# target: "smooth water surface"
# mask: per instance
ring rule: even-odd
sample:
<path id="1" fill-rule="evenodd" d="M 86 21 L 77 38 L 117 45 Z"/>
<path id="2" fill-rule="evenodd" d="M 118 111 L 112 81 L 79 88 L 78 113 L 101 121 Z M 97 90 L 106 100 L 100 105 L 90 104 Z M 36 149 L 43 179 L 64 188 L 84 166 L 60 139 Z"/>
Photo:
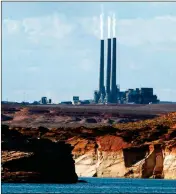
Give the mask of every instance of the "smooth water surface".
<path id="1" fill-rule="evenodd" d="M 49 193 L 76 193 L 74 194 L 81 193 L 104 193 L 108 194 L 117 193 L 163 193 L 167 194 L 168 193 L 172 193 L 172 194 L 176 193 L 176 180 L 166 180 L 138 179 L 134 179 L 102 178 L 80 178 L 80 180 L 84 180 L 88 182 L 86 183 L 68 184 L 13 184 L 3 183 L 2 186 L 2 193 L 40 193 L 44 194 Z"/>

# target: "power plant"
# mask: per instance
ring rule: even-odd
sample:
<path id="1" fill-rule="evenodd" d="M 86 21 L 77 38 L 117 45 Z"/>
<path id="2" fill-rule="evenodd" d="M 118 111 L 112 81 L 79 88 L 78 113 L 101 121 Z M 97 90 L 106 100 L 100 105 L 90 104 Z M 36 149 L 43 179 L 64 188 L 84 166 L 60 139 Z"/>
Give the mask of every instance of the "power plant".
<path id="1" fill-rule="evenodd" d="M 125 91 L 120 91 L 120 85 L 118 85 L 116 81 L 117 77 L 117 66 L 118 62 L 117 51 L 117 42 L 115 30 L 116 28 L 116 21 L 115 14 L 107 17 L 107 21 L 108 31 L 107 39 L 105 40 L 103 36 L 103 12 L 100 15 L 100 56 L 99 61 L 100 59 L 99 68 L 99 83 L 98 90 L 94 90 L 94 99 L 88 99 L 80 100 L 79 96 L 73 96 L 73 101 L 63 101 L 59 104 L 64 104 L 69 105 L 73 104 L 77 105 L 84 104 L 127 104 L 141 104 L 160 103 L 156 96 L 153 92 L 153 88 L 147 88 L 141 87 L 143 88 L 128 89 Z M 34 101 L 32 104 L 36 105 L 41 104 L 45 105 L 48 104 L 54 104 L 51 99 L 47 100 L 47 97 L 42 97 L 40 101 Z M 107 59 L 105 59 L 105 53 L 107 53 Z M 27 104 L 24 99 L 23 104 Z M 4 103 L 8 103 L 8 101 L 4 101 Z M 112 35 L 110 34 L 112 29 Z M 104 46 L 107 45 L 107 48 Z M 106 73 L 105 71 L 106 68 Z"/>
<path id="2" fill-rule="evenodd" d="M 116 72 L 117 66 L 116 68 L 117 56 L 117 42 L 115 32 L 116 22 L 115 15 L 113 15 L 113 17 L 108 16 L 108 28 L 107 49 L 107 59 L 106 61 L 104 56 L 105 52 L 105 41 L 103 38 L 103 12 L 100 16 L 100 30 L 101 34 L 100 43 L 100 59 L 99 80 L 99 90 L 94 91 L 94 103 L 106 104 L 111 103 L 121 103 L 119 104 L 128 103 L 145 104 L 154 103 L 158 103 L 159 101 L 156 95 L 153 95 L 153 88 L 143 88 L 129 89 L 126 91 L 120 91 L 120 86 L 117 85 L 116 80 Z M 106 80 L 105 77 L 104 68 L 105 66 L 105 62 L 107 62 L 106 75 Z M 111 22 L 112 24 L 112 29 L 113 35 L 111 38 Z M 106 83 L 106 88 L 105 86 Z"/>

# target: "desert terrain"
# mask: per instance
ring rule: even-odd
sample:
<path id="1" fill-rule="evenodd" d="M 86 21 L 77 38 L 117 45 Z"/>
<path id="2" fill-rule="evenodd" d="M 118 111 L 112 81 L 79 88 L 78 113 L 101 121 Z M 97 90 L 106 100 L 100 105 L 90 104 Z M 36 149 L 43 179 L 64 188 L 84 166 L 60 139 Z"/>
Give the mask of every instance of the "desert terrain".
<path id="1" fill-rule="evenodd" d="M 38 105 L 36 106 L 32 105 L 28 106 L 3 104 L 2 109 L 1 120 L 3 124 L 7 124 L 11 126 L 36 127 L 42 126 L 47 128 L 60 127 L 76 127 L 85 126 L 89 127 L 100 126 L 107 126 L 118 123 L 124 123 L 137 121 L 154 118 L 162 114 L 176 111 L 176 104 L 162 104 L 140 105 L 131 104 L 121 105 L 80 105 L 76 106 L 72 105 Z"/>

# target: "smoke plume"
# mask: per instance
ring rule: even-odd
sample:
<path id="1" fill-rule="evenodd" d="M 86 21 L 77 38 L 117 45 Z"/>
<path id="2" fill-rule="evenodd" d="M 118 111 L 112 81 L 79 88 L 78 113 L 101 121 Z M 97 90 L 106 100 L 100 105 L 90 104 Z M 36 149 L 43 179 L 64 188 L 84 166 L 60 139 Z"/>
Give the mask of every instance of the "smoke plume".
<path id="1" fill-rule="evenodd" d="M 103 6 L 101 6 L 101 10 L 100 19 L 100 38 L 103 39 L 103 17 L 104 15 L 103 10 Z"/>
<path id="2" fill-rule="evenodd" d="M 116 34 L 115 33 L 116 25 L 116 21 L 115 14 L 113 14 L 112 21 L 112 26 L 113 36 L 114 38 Z"/>
<path id="3" fill-rule="evenodd" d="M 108 38 L 110 38 L 111 34 L 111 18 L 112 17 L 108 16 Z"/>

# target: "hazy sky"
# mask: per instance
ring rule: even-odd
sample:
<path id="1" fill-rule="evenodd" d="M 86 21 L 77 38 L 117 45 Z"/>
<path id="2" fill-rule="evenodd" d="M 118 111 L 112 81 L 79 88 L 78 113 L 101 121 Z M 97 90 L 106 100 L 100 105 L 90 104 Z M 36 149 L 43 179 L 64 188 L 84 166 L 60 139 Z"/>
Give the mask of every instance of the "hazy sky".
<path id="1" fill-rule="evenodd" d="M 64 100 L 72 100 L 72 95 L 79 95 L 81 99 L 89 99 L 93 98 L 93 90 L 98 89 L 99 71 L 99 39 L 100 35 L 99 28 L 99 18 L 102 3 L 50 2 L 2 2 L 2 9 L 2 100 L 11 100 L 20 101 L 25 100 L 29 101 L 40 100 L 41 96 L 47 96 L 57 102 Z M 151 3 L 135 2 L 131 3 L 127 2 L 117 2 L 113 3 L 103 3 L 104 9 L 104 17 L 107 24 L 107 14 L 115 12 L 117 19 L 116 34 L 118 39 L 117 46 L 117 81 L 122 90 L 129 88 L 144 87 L 153 87 L 155 92 L 161 100 L 171 100 L 176 101 L 176 22 L 176 3 Z M 104 32 L 105 39 L 107 37 L 107 28 L 105 25 Z"/>

